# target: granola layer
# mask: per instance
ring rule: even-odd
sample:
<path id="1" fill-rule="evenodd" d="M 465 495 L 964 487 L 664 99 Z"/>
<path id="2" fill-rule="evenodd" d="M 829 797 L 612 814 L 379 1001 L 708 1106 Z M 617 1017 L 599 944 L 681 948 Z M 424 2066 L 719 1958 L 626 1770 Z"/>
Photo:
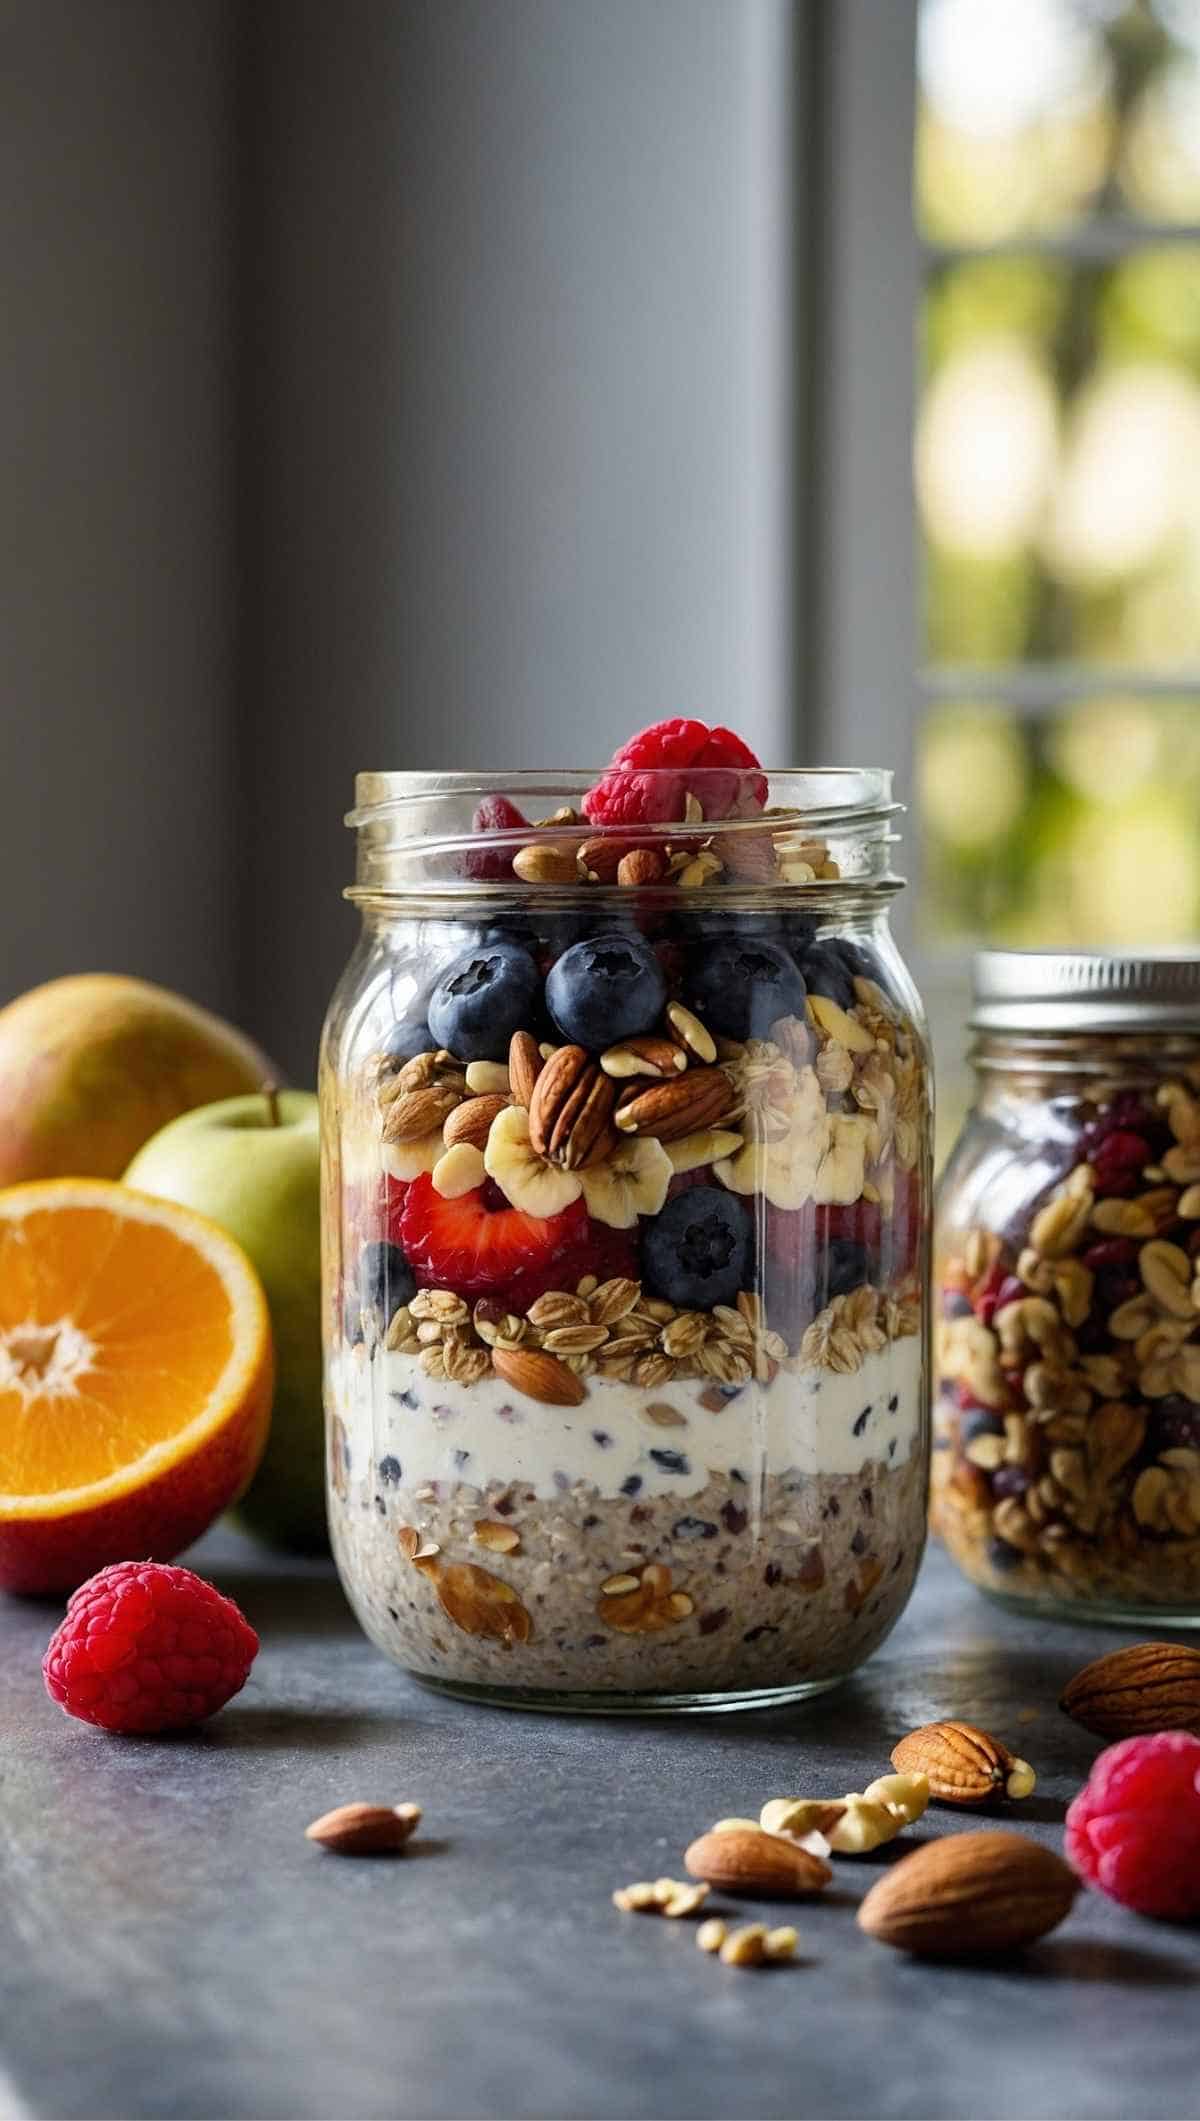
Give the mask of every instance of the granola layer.
<path id="1" fill-rule="evenodd" d="M 364 1628 L 384 1651 L 422 1676 L 514 1692 L 716 1694 L 827 1681 L 849 1672 L 878 1646 L 905 1606 L 920 1558 L 924 1536 L 923 1467 L 919 1454 L 897 1469 L 873 1460 L 851 1475 L 770 1474 L 756 1485 L 732 1473 L 713 1475 L 693 1495 L 606 1499 L 584 1480 L 550 1501 L 520 1483 L 456 1484 L 441 1492 L 358 1480 L 331 1497 L 331 1531 L 342 1578 Z"/>

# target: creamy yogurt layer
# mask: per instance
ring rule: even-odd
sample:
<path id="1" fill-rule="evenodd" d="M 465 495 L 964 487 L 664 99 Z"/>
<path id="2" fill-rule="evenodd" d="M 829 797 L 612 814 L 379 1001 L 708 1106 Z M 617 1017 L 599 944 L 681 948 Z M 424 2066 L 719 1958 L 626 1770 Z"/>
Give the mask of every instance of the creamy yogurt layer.
<path id="1" fill-rule="evenodd" d="M 651 1391 L 616 1381 L 590 1380 L 587 1399 L 580 1407 L 547 1406 L 519 1394 L 498 1377 L 486 1377 L 468 1389 L 428 1376 L 413 1356 L 358 1350 L 331 1367 L 331 1407 L 342 1423 L 350 1478 L 366 1482 L 372 1459 L 378 1484 L 518 1482 L 545 1500 L 585 1482 L 606 1498 L 698 1493 L 713 1474 L 732 1474 L 751 1482 L 772 1474 L 851 1475 L 870 1463 L 900 1467 L 917 1451 L 921 1434 L 923 1385 L 920 1336 L 908 1336 L 869 1356 L 855 1373 L 780 1370 L 771 1383 L 728 1391 L 693 1380 Z"/>

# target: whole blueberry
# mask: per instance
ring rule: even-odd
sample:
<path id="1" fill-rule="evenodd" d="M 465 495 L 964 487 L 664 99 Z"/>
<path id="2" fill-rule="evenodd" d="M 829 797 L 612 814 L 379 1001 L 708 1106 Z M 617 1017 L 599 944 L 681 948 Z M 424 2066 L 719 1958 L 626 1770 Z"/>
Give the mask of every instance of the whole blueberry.
<path id="1" fill-rule="evenodd" d="M 720 1187 L 700 1186 L 674 1196 L 646 1228 L 641 1251 L 645 1279 L 655 1294 L 683 1308 L 709 1309 L 716 1304 L 732 1304 L 747 1281 L 750 1259 L 750 1230 L 739 1198 Z"/>
<path id="2" fill-rule="evenodd" d="M 991 1411 L 982 1407 L 974 1407 L 962 1413 L 959 1425 L 959 1438 L 963 1447 L 982 1435 L 1004 1435 L 1003 1421 Z"/>
<path id="3" fill-rule="evenodd" d="M 504 1056 L 514 1032 L 527 1026 L 535 1010 L 540 982 L 537 967 L 527 949 L 511 941 L 482 945 L 459 958 L 445 971 L 430 997 L 428 1016 L 434 1043 L 465 1062 Z"/>
<path id="4" fill-rule="evenodd" d="M 779 947 L 788 947 L 784 927 L 779 915 L 755 910 L 733 911 L 725 906 L 685 907 L 669 915 L 669 931 L 687 944 L 723 940 L 733 935 L 750 940 L 767 940 Z"/>
<path id="5" fill-rule="evenodd" d="M 828 1244 L 825 1255 L 826 1265 L 826 1300 L 843 1295 L 863 1286 L 870 1278 L 870 1263 L 867 1249 L 854 1239 L 834 1238 Z"/>
<path id="6" fill-rule="evenodd" d="M 989 1541 L 987 1552 L 992 1567 L 999 1573 L 1006 1573 L 1019 1567 L 1024 1557 L 1019 1550 L 997 1535 Z"/>
<path id="7" fill-rule="evenodd" d="M 428 1024 L 424 1019 L 407 1019 L 394 1025 L 384 1040 L 383 1049 L 390 1059 L 405 1061 L 433 1049 L 434 1043 Z"/>
<path id="8" fill-rule="evenodd" d="M 1147 1420 L 1145 1441 L 1149 1454 L 1156 1456 L 1169 1449 L 1200 1449 L 1200 1406 L 1180 1394 L 1171 1394 L 1152 1404 Z"/>
<path id="9" fill-rule="evenodd" d="M 489 948 L 497 944 L 502 944 L 521 949 L 531 956 L 537 956 L 539 949 L 539 939 L 531 924 L 517 914 L 508 919 L 489 925 L 482 931 L 478 947 Z"/>
<path id="10" fill-rule="evenodd" d="M 667 998 L 667 984 L 659 961 L 650 945 L 636 932 L 610 929 L 592 938 L 572 945 L 554 964 L 546 980 L 546 1003 L 556 1027 L 565 1039 L 589 1048 L 604 1048 L 618 1040 L 650 1032 L 659 1020 Z"/>
<path id="11" fill-rule="evenodd" d="M 711 1031 L 730 1038 L 767 1037 L 777 1019 L 804 1013 L 805 983 L 792 957 L 780 946 L 766 940 L 743 939 L 733 934 L 717 941 L 712 947 L 694 950 L 684 976 L 684 999 Z"/>
<path id="12" fill-rule="evenodd" d="M 835 939 L 827 939 L 794 946 L 796 959 L 809 992 L 825 997 L 848 1011 L 857 999 L 853 983 L 857 968 L 850 955 L 850 947 Z"/>
<path id="13" fill-rule="evenodd" d="M 1018 1498 L 1026 1492 L 1031 1484 L 1031 1477 L 1023 1468 L 1010 1465 L 1002 1465 L 991 1475 L 991 1491 L 994 1499 Z"/>
<path id="14" fill-rule="evenodd" d="M 359 1258 L 356 1279 L 347 1287 L 345 1305 L 345 1324 L 348 1339 L 355 1342 L 362 1337 L 361 1314 L 370 1313 L 384 1329 L 398 1308 L 410 1301 L 417 1286 L 405 1255 L 398 1246 L 388 1241 L 374 1240 L 364 1246 Z"/>

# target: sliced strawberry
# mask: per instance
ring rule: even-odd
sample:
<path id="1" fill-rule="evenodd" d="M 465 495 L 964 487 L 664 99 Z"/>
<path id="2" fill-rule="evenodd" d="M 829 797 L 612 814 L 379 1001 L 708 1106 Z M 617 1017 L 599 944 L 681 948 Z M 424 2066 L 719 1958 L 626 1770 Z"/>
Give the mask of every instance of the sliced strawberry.
<path id="1" fill-rule="evenodd" d="M 861 1198 L 848 1205 L 823 1205 L 816 1209 L 815 1243 L 821 1244 L 837 1239 L 852 1240 L 874 1251 L 880 1244 L 882 1216 L 879 1204 Z"/>
<path id="2" fill-rule="evenodd" d="M 649 726 L 619 748 L 603 778 L 583 796 L 583 812 L 594 823 L 613 824 L 682 821 L 688 789 L 697 795 L 707 820 L 754 812 L 766 801 L 767 783 L 761 772 L 749 773 L 760 765 L 754 754 L 735 733 L 688 718 L 672 718 Z"/>
<path id="3" fill-rule="evenodd" d="M 584 1230 L 570 1248 L 539 1268 L 525 1271 L 499 1292 L 508 1311 L 522 1316 L 537 1298 L 551 1289 L 574 1292 L 581 1280 L 591 1273 L 600 1283 L 615 1278 L 638 1279 L 640 1270 L 635 1232 L 616 1230 L 597 1222 L 587 1221 Z"/>
<path id="4" fill-rule="evenodd" d="M 502 794 L 484 796 L 477 807 L 472 820 L 472 830 L 480 834 L 498 831 L 518 831 L 526 829 L 529 822 L 519 808 Z M 467 851 L 461 858 L 462 873 L 476 880 L 511 880 L 513 848 L 485 846 Z"/>
<path id="5" fill-rule="evenodd" d="M 411 1182 L 400 1218 L 400 1243 L 419 1285 L 453 1289 L 463 1295 L 494 1294 L 520 1277 L 557 1261 L 561 1272 L 561 1255 L 574 1253 L 589 1225 L 582 1199 L 555 1216 L 541 1219 L 514 1208 L 491 1182 L 457 1199 L 444 1199 L 436 1190 L 428 1173 Z"/>

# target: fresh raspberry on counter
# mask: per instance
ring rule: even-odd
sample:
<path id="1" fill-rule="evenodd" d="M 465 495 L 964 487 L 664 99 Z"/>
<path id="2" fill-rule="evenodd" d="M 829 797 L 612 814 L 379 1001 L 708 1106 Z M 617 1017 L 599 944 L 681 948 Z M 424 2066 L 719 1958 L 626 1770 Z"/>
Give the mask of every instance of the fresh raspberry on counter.
<path id="1" fill-rule="evenodd" d="M 1200 1739 L 1181 1730 L 1129 1738 L 1104 1750 L 1096 1760 L 1086 1785 L 1068 1809 L 1064 1852 L 1082 1879 L 1124 1906 L 1147 1916 L 1183 1920 L 1200 1915 Z"/>
<path id="2" fill-rule="evenodd" d="M 760 772 L 747 782 L 740 777 L 760 763 L 747 745 L 731 731 L 686 718 L 673 718 L 648 726 L 618 749 L 602 779 L 583 796 L 583 813 L 596 825 L 682 821 L 688 791 L 695 793 L 708 820 L 750 813 L 764 806 L 768 782 Z"/>
<path id="3" fill-rule="evenodd" d="M 67 1714 L 113 1732 L 147 1734 L 187 1727 L 212 1715 L 243 1687 L 259 1647 L 258 1637 L 233 1601 L 187 1568 L 151 1562 L 125 1562 L 109 1566 L 81 1585 L 69 1600 L 65 1617 L 49 1643 L 42 1666 L 47 1691 Z"/>

